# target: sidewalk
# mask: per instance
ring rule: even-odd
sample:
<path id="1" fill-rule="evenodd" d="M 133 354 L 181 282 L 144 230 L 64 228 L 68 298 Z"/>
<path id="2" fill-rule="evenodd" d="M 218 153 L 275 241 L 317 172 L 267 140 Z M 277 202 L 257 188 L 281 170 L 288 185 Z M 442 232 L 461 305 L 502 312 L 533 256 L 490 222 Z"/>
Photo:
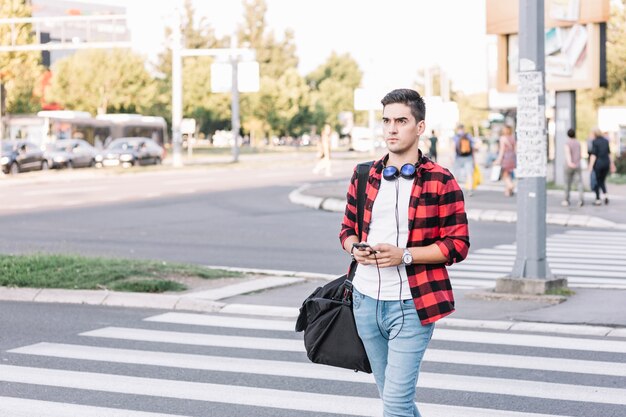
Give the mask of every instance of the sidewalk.
<path id="1" fill-rule="evenodd" d="M 608 205 L 594 206 L 595 194 L 591 192 L 585 192 L 585 205 L 580 208 L 576 206 L 577 198 L 577 193 L 571 194 L 572 204 L 569 208 L 561 206 L 564 190 L 548 190 L 546 199 L 547 209 L 546 223 L 565 226 L 610 228 L 617 230 L 626 230 L 626 185 L 607 184 L 610 200 Z M 504 186 L 499 182 L 493 183 L 488 181 L 480 185 L 470 198 L 466 193 L 465 199 L 468 218 L 475 221 L 490 221 L 515 222 L 517 218 L 517 196 L 509 197 L 504 196 Z M 346 180 L 338 181 L 332 181 L 306 184 L 291 193 L 289 197 L 293 203 L 307 206 L 313 208 L 337 212 L 343 212 L 345 208 L 345 201 L 347 189 Z"/>

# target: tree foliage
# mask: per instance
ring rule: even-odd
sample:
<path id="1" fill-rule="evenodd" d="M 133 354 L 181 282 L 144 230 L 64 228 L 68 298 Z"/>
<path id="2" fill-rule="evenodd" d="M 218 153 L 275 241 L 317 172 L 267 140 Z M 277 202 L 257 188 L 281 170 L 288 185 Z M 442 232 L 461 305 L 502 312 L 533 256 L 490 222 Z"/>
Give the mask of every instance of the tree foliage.
<path id="1" fill-rule="evenodd" d="M 47 100 L 60 103 L 66 108 L 86 111 L 97 114 L 101 114 L 109 112 L 142 112 L 149 113 L 152 106 L 157 99 L 158 91 L 150 75 L 144 67 L 144 58 L 128 50 L 115 49 L 113 50 L 84 50 L 55 62 L 50 88 L 46 93 Z"/>
<path id="2" fill-rule="evenodd" d="M 578 90 L 576 104 L 577 138 L 587 138 L 593 128 L 597 123 L 597 108 L 604 105 L 624 105 L 626 101 L 626 67 L 624 63 L 626 59 L 626 0 L 612 1 L 610 18 L 607 24 L 606 58 L 607 72 L 607 84 L 605 88 Z"/>
<path id="3" fill-rule="evenodd" d="M 314 106 L 313 114 L 323 112 L 323 122 L 328 123 L 336 127 L 338 126 L 338 117 L 340 112 L 354 110 L 354 90 L 360 85 L 363 74 L 355 60 L 348 54 L 339 55 L 333 52 L 325 62 L 305 77 L 312 90 L 312 102 Z"/>
<path id="4" fill-rule="evenodd" d="M 205 133 L 230 126 L 230 102 L 225 94 L 212 94 L 210 90 L 211 80 L 210 67 L 214 60 L 212 57 L 188 57 L 183 59 L 182 77 L 183 87 L 183 116 L 196 119 L 198 129 Z M 184 49 L 200 49 L 223 48 L 229 46 L 229 38 L 217 38 L 214 29 L 204 17 L 196 20 L 196 13 L 191 0 L 185 0 L 180 29 Z M 172 62 L 172 27 L 165 27 L 165 36 L 167 45 L 158 57 L 156 71 L 159 75 L 156 81 L 160 92 L 163 97 L 163 104 L 158 114 L 171 120 L 172 84 L 171 76 Z"/>
<path id="5" fill-rule="evenodd" d="M 243 2 L 244 10 L 244 19 L 238 30 L 237 35 L 238 42 L 241 47 L 254 49 L 260 69 L 260 92 L 242 95 L 242 126 L 251 133 L 251 138 L 253 143 L 257 142 L 259 138 L 275 135 L 286 135 L 295 134 L 303 129 L 295 128 L 292 122 L 300 113 L 302 109 L 308 102 L 308 89 L 296 69 L 298 64 L 293 32 L 289 30 L 285 31 L 281 40 L 277 39 L 273 31 L 268 29 L 265 17 L 267 6 L 265 0 L 252 0 Z"/>
<path id="6" fill-rule="evenodd" d="M 10 52 L 0 53 L 0 85 L 2 89 L 3 110 L 13 113 L 31 113 L 40 109 L 37 85 L 44 69 L 40 64 L 41 57 L 40 52 L 32 52 Z M 1 0 L 0 5 L 0 18 L 32 17 L 31 7 L 25 0 Z M 17 31 L 16 44 L 22 45 L 34 42 L 31 24 L 16 24 Z M 0 45 L 11 45 L 11 32 L 8 25 L 0 25 Z"/>

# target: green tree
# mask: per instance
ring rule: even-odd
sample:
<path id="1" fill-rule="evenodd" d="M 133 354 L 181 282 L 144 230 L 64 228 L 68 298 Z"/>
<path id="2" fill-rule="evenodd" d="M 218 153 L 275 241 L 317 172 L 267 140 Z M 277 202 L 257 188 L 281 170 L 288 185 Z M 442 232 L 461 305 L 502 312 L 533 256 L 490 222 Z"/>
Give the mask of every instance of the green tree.
<path id="1" fill-rule="evenodd" d="M 50 87 L 46 94 L 48 101 L 58 102 L 66 108 L 86 111 L 97 114 L 102 114 L 108 112 L 133 112 L 148 113 L 154 102 L 158 97 L 158 92 L 153 79 L 144 67 L 144 58 L 128 50 L 115 49 L 110 51 L 102 50 L 84 50 L 57 61 L 53 68 L 53 74 Z"/>
<path id="2" fill-rule="evenodd" d="M 333 52 L 325 62 L 306 76 L 307 83 L 312 90 L 312 114 L 318 114 L 323 113 L 323 121 L 337 127 L 339 113 L 343 111 L 354 111 L 354 90 L 359 87 L 362 79 L 362 72 L 354 59 L 348 54 L 339 55 Z"/>
<path id="3" fill-rule="evenodd" d="M 2 100 L 2 110 L 12 113 L 32 113 L 40 109 L 40 103 L 36 87 L 42 75 L 43 68 L 40 64 L 41 57 L 40 52 L 6 52 L 0 53 L 0 85 Z M 3 0 L 0 4 L 0 18 L 10 18 L 31 17 L 32 13 L 30 3 L 23 0 Z M 30 24 L 16 24 L 17 31 L 16 44 L 21 45 L 33 43 L 34 39 L 32 28 Z M 11 31 L 9 25 L 0 25 L 0 45 L 11 45 Z"/>
<path id="4" fill-rule="evenodd" d="M 607 84 L 606 88 L 578 90 L 576 104 L 577 138 L 587 138 L 593 128 L 597 123 L 597 107 L 605 105 L 624 105 L 626 101 L 626 67 L 624 63 L 626 59 L 626 0 L 619 0 L 611 2 L 611 14 L 607 26 L 606 56 L 607 74 Z"/>
<path id="5" fill-rule="evenodd" d="M 296 69 L 298 64 L 293 31 L 289 30 L 284 32 L 282 40 L 277 40 L 275 34 L 268 29 L 265 18 L 267 7 L 265 0 L 243 1 L 244 11 L 244 22 L 238 27 L 237 38 L 240 46 L 255 50 L 260 69 L 260 92 L 242 95 L 242 125 L 250 134 L 253 145 L 258 144 L 261 139 L 273 134 L 282 135 L 287 134 L 296 135 L 303 131 L 302 113 L 308 106 L 308 88 Z"/>
<path id="6" fill-rule="evenodd" d="M 195 119 L 200 131 L 208 135 L 218 129 L 223 129 L 230 126 L 230 100 L 226 94 L 215 94 L 210 92 L 211 78 L 210 67 L 214 60 L 212 57 L 185 57 L 183 61 L 183 116 Z M 185 0 L 183 14 L 180 28 L 184 48 L 193 49 L 202 49 L 223 48 L 229 46 L 229 38 L 218 38 L 209 22 L 203 17 L 197 20 L 196 13 L 191 0 Z M 171 120 L 171 102 L 172 82 L 171 78 L 172 60 L 172 52 L 169 46 L 159 56 L 155 71 L 160 74 L 157 81 L 159 91 L 163 98 L 163 104 L 157 113 Z M 172 28 L 168 26 L 165 30 L 165 36 L 169 44 L 172 39 Z"/>

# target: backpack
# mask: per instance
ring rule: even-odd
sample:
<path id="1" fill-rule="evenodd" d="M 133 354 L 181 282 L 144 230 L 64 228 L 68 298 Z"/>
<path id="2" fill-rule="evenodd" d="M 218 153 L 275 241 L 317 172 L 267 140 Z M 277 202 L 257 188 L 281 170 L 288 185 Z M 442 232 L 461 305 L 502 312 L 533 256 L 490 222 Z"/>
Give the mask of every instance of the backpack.
<path id="1" fill-rule="evenodd" d="M 464 135 L 460 137 L 458 142 L 457 149 L 457 154 L 461 156 L 467 156 L 472 155 L 472 149 L 471 142 L 469 138 L 465 133 Z"/>

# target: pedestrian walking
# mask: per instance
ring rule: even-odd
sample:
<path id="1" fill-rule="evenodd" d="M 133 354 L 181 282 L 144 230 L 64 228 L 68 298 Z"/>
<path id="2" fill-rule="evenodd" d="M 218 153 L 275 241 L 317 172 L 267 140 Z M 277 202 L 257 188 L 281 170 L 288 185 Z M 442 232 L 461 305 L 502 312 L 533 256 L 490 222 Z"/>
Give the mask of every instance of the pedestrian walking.
<path id="1" fill-rule="evenodd" d="M 454 169 L 455 175 L 458 179 L 465 187 L 469 196 L 473 195 L 474 186 L 473 177 L 475 159 L 474 158 L 474 153 L 477 145 L 475 139 L 467 132 L 466 132 L 463 124 L 458 124 L 453 140 L 455 147 L 455 156 Z"/>
<path id="2" fill-rule="evenodd" d="M 575 130 L 570 128 L 567 132 L 568 139 L 564 146 L 565 164 L 564 169 L 565 183 L 565 195 L 561 205 L 567 208 L 570 204 L 570 191 L 575 180 L 579 192 L 578 206 L 581 207 L 584 205 L 584 190 L 582 178 L 582 169 L 581 164 L 582 156 L 580 143 L 576 138 Z"/>
<path id="3" fill-rule="evenodd" d="M 330 124 L 325 124 L 318 142 L 318 152 L 319 160 L 313 169 L 313 173 L 317 174 L 323 170 L 326 177 L 332 176 L 331 165 L 331 137 L 332 129 Z"/>
<path id="4" fill-rule="evenodd" d="M 592 133 L 594 138 L 589 153 L 590 156 L 589 169 L 591 173 L 595 178 L 593 190 L 596 194 L 596 198 L 593 204 L 596 205 L 601 205 L 602 201 L 600 197 L 600 189 L 604 196 L 604 203 L 608 205 L 609 201 L 605 180 L 610 170 L 615 170 L 614 164 L 610 157 L 610 151 L 609 142 L 607 138 L 603 136 L 602 132 L 597 128 L 595 128 Z"/>
<path id="5" fill-rule="evenodd" d="M 431 130 L 431 135 L 429 138 L 429 157 L 432 161 L 437 162 L 437 148 L 438 138 L 435 133 L 435 130 Z"/>
<path id="6" fill-rule="evenodd" d="M 469 247 L 469 234 L 462 191 L 451 173 L 422 154 L 418 147 L 419 139 L 425 128 L 425 104 L 418 92 L 408 89 L 391 90 L 383 99 L 383 132 L 389 153 L 373 163 L 369 173 L 360 242 L 356 211 L 357 174 L 355 169 L 348 190 L 347 203 L 340 233 L 341 246 L 358 262 L 353 281 L 353 309 L 358 332 L 366 350 L 383 404 L 384 416 L 421 416 L 415 404 L 416 386 L 422 359 L 433 333 L 435 322 L 454 311 L 454 298 L 446 266 L 463 260 L 467 255 Z"/>
<path id="7" fill-rule="evenodd" d="M 505 196 L 514 196 L 514 191 L 513 174 L 516 167 L 516 142 L 514 137 L 512 128 L 506 124 L 502 129 L 502 132 L 499 139 L 499 152 L 494 164 L 496 165 L 500 165 L 501 169 L 500 175 L 505 184 L 505 190 L 504 192 Z"/>

